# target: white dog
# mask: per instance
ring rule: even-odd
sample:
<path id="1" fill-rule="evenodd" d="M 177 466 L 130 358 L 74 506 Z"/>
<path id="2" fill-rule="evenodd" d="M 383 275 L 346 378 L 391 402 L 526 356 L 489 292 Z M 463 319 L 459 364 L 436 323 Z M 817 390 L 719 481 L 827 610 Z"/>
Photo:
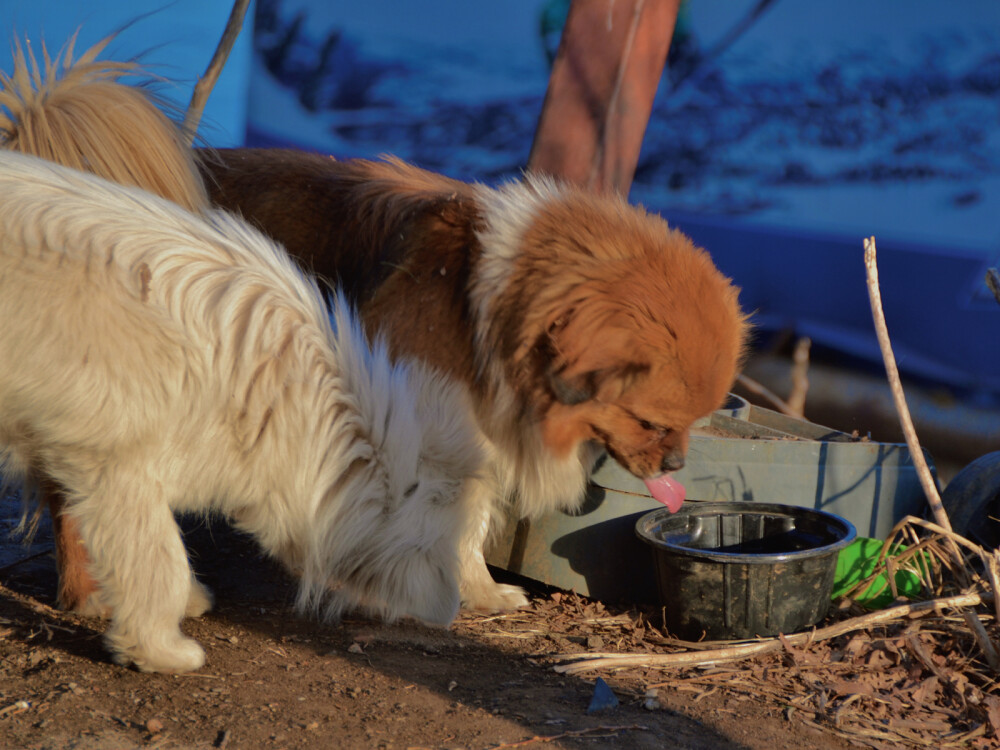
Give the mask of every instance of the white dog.
<path id="1" fill-rule="evenodd" d="M 332 325 L 320 293 L 276 245 L 238 219 L 220 212 L 200 218 L 159 197 L 29 156 L 0 152 L 0 455 L 9 478 L 45 477 L 61 486 L 91 558 L 91 571 L 112 614 L 106 639 L 116 661 L 150 671 L 187 671 L 205 663 L 202 647 L 179 632 L 183 614 L 201 614 L 211 603 L 203 587 L 194 582 L 173 511 L 221 512 L 302 578 L 298 605 L 333 616 L 357 606 L 389 618 L 410 615 L 431 623 L 448 624 L 458 610 L 458 543 L 468 524 L 462 486 L 482 461 L 459 389 L 419 366 L 392 366 L 380 345 L 371 350 L 346 305 L 337 298 Z"/>

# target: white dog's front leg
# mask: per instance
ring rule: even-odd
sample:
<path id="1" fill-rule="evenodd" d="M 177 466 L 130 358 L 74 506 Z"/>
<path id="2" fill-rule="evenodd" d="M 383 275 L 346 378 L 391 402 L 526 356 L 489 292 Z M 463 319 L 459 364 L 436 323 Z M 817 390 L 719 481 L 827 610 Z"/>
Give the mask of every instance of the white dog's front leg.
<path id="1" fill-rule="evenodd" d="M 102 591 L 102 601 L 111 608 L 111 623 L 104 638 L 117 664 L 134 664 L 141 671 L 164 672 L 185 672 L 200 668 L 204 663 L 204 651 L 195 641 L 182 635 L 179 626 L 191 599 L 192 576 L 180 533 L 170 508 L 162 498 L 151 497 L 149 492 L 135 491 L 134 484 L 129 495 L 121 491 L 102 491 L 74 504 L 71 512 L 79 523 L 81 535 L 91 557 L 92 572 Z M 195 609 L 208 608 L 203 592 L 197 592 Z M 141 482 L 145 487 L 156 486 L 154 481 Z"/>
<path id="2" fill-rule="evenodd" d="M 461 579 L 460 588 L 463 608 L 471 610 L 496 611 L 515 609 L 529 604 L 525 591 L 519 586 L 498 583 L 494 581 L 487 567 L 483 550 L 492 528 L 495 503 L 495 490 L 489 482 L 474 481 L 469 483 L 472 500 L 471 504 L 473 519 L 470 530 L 462 540 L 460 552 L 461 564 Z"/>

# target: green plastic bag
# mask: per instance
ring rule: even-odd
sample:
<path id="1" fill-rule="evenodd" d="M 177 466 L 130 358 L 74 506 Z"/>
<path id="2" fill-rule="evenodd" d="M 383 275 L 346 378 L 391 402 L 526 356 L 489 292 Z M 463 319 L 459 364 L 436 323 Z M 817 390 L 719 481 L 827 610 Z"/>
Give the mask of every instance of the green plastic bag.
<path id="1" fill-rule="evenodd" d="M 877 539 L 859 537 L 839 553 L 836 568 L 831 597 L 834 601 L 874 573 L 879 564 L 879 558 L 884 542 Z M 882 609 L 894 601 L 893 591 L 884 575 L 880 575 L 863 591 L 857 592 L 853 595 L 853 599 L 869 609 Z M 921 582 L 917 574 L 909 570 L 896 570 L 895 582 L 899 595 L 909 598 L 917 597 L 921 592 Z M 905 545 L 898 545 L 888 553 L 892 556 L 906 550 Z"/>

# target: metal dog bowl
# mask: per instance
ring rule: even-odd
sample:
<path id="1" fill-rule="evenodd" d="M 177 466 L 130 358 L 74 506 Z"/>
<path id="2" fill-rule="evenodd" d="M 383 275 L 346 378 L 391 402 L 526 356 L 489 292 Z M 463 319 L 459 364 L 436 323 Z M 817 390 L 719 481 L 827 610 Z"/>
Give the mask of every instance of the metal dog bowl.
<path id="1" fill-rule="evenodd" d="M 829 607 L 838 553 L 857 536 L 853 524 L 830 513 L 795 506 L 749 502 L 688 503 L 675 515 L 663 508 L 643 515 L 635 525 L 636 534 L 653 549 L 658 587 L 666 624 L 672 634 L 688 640 L 740 639 L 795 632 L 811 626 L 824 617 Z"/>

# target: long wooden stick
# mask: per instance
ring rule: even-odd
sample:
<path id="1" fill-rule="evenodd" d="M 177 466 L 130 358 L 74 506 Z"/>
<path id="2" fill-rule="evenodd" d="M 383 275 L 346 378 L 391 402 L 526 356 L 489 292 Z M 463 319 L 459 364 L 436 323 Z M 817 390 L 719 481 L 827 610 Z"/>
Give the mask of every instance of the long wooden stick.
<path id="1" fill-rule="evenodd" d="M 959 549 L 946 511 L 920 446 L 905 399 L 894 355 L 892 351 L 882 305 L 878 277 L 875 238 L 871 237 L 864 239 L 865 261 L 870 302 L 878 340 L 881 348 L 892 395 L 908 447 L 920 481 L 937 524 L 947 532 L 947 546 L 956 562 L 956 571 L 965 571 L 965 561 Z M 965 612 L 963 616 L 991 668 L 996 672 L 1000 669 L 1000 655 L 974 612 Z"/>
<path id="2" fill-rule="evenodd" d="M 240 33 L 250 0 L 236 0 L 228 20 L 221 40 L 204 74 L 195 85 L 183 125 L 183 129 L 189 145 L 193 144 L 202 115 L 209 96 Z"/>
<path id="3" fill-rule="evenodd" d="M 909 410 L 906 403 L 896 362 L 891 346 L 881 300 L 877 267 L 875 237 L 864 239 L 865 262 L 869 297 L 878 341 L 881 349 L 894 402 L 909 450 L 920 481 L 938 525 L 951 532 L 952 528 L 937 488 L 918 441 Z"/>
<path id="4" fill-rule="evenodd" d="M 794 415 L 799 418 L 804 418 L 805 405 L 809 386 L 808 372 L 809 366 L 809 352 L 811 345 L 811 340 L 807 337 L 802 337 L 796 343 L 793 355 L 793 365 L 791 371 L 791 388 L 787 402 Z"/>
<path id="5" fill-rule="evenodd" d="M 603 668 L 648 667 L 667 668 L 729 662 L 782 649 L 785 643 L 795 645 L 825 640 L 900 618 L 917 616 L 944 609 L 975 606 L 991 599 L 988 595 L 971 592 L 965 594 L 896 606 L 857 617 L 816 630 L 734 646 L 690 652 L 667 654 L 635 654 L 591 653 L 576 655 L 560 655 L 555 658 L 563 660 L 580 659 L 568 664 L 559 664 L 554 667 L 555 671 L 571 675 Z"/>

